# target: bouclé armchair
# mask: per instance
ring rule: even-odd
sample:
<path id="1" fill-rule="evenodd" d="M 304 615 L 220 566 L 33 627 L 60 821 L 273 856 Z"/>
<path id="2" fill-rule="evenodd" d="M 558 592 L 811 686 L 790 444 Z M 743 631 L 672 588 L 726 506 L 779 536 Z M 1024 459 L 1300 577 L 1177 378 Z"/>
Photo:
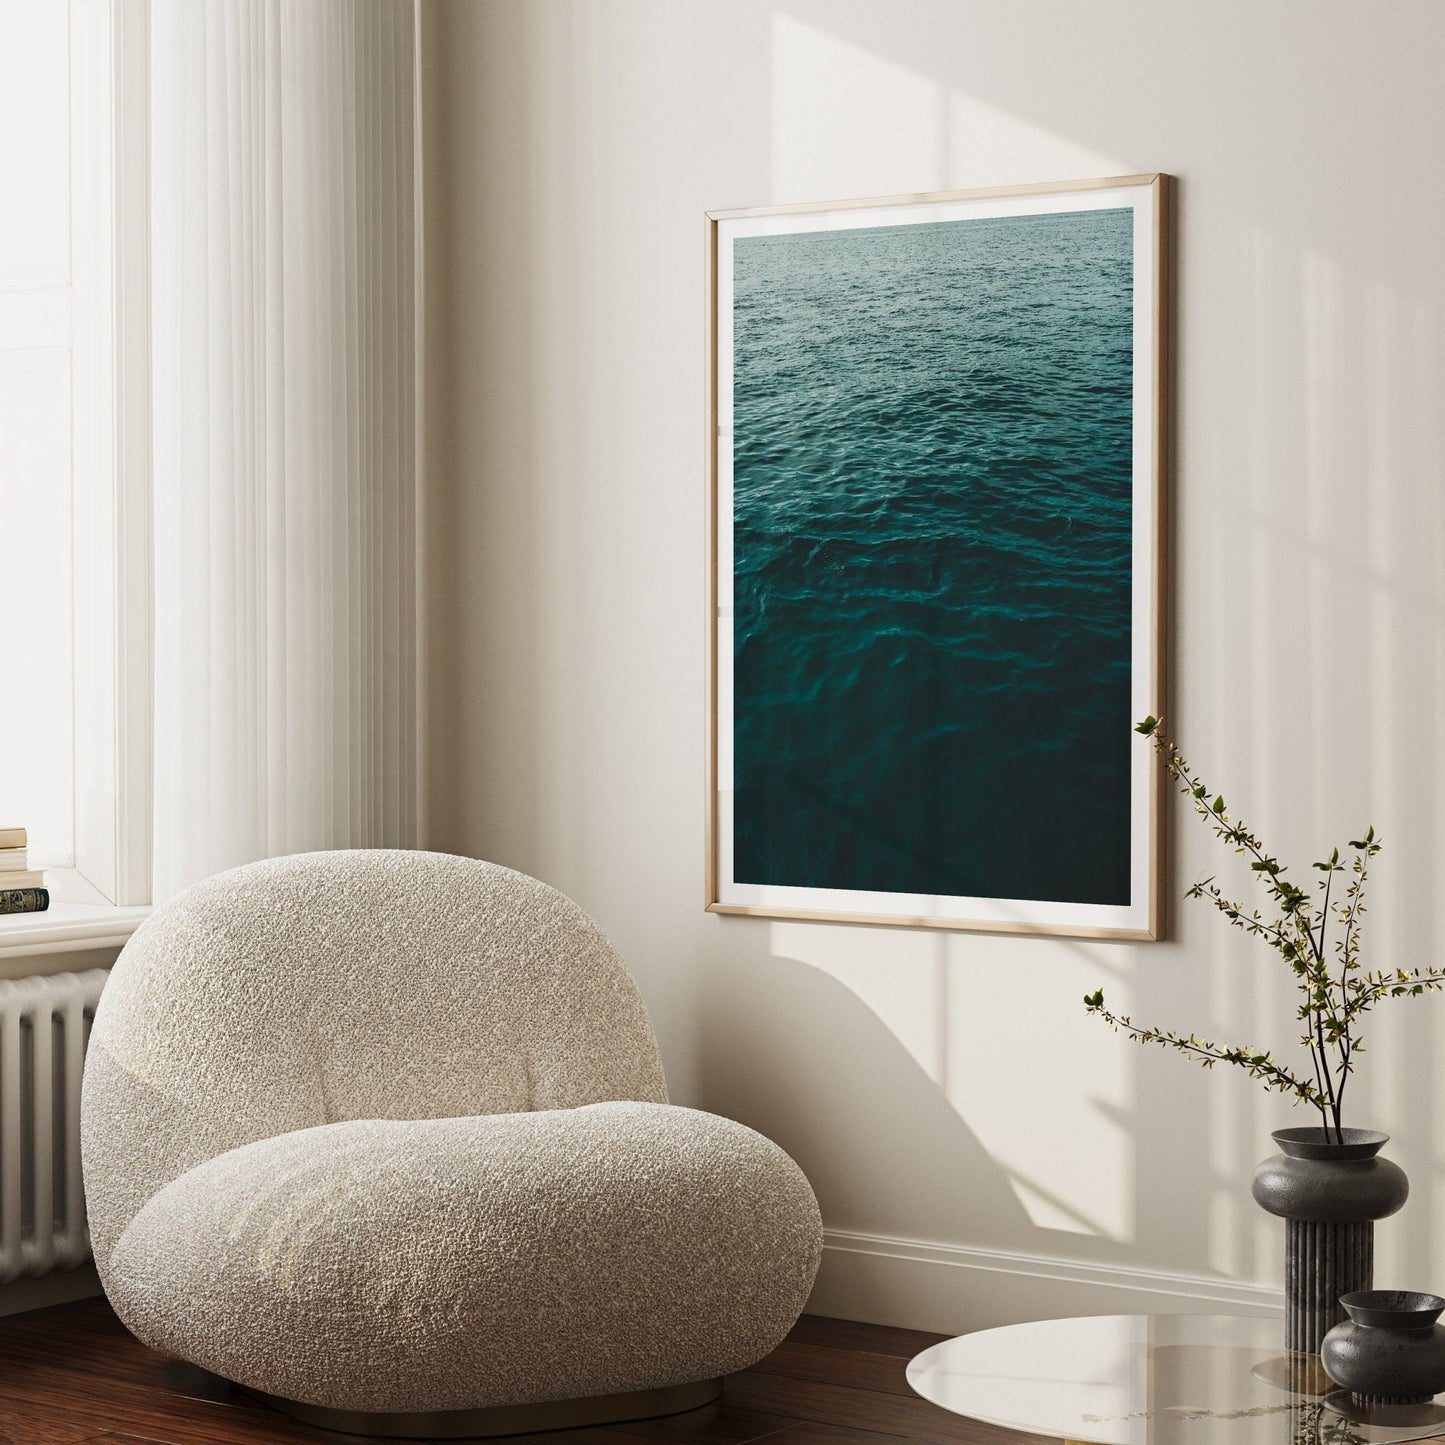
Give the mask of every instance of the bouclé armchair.
<path id="1" fill-rule="evenodd" d="M 306 854 L 245 866 L 204 882 L 155 912 L 123 951 L 101 1000 L 88 1055 L 83 1100 L 84 1171 L 96 1261 L 110 1302 L 140 1340 L 199 1364 L 320 1424 L 399 1435 L 483 1434 L 663 1413 L 702 1402 L 722 1375 L 753 1363 L 777 1344 L 801 1311 L 821 1256 L 818 1208 L 803 1174 L 777 1146 L 735 1122 L 669 1104 L 652 1028 L 626 967 L 587 915 L 551 887 L 499 866 L 437 854 L 372 850 Z"/>

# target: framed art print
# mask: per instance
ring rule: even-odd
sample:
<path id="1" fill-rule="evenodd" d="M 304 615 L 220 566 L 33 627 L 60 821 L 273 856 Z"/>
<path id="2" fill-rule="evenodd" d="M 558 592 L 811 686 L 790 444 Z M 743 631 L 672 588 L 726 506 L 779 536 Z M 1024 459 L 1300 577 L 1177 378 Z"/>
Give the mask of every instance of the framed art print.
<path id="1" fill-rule="evenodd" d="M 713 911 L 923 926 L 1145 939 L 1159 936 L 1161 768 L 1131 723 L 1163 708 L 1166 177 L 1152 176 L 709 213 L 710 694 L 708 904 Z"/>

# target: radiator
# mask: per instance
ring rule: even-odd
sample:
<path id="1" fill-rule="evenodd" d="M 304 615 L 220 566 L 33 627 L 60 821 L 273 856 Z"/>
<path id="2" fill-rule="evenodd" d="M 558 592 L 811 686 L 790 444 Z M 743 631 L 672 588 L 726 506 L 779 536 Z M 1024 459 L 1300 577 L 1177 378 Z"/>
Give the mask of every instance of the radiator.
<path id="1" fill-rule="evenodd" d="M 91 1256 L 80 1163 L 80 1092 L 85 1050 L 95 1009 L 108 972 L 101 970 L 0 981 L 0 1283 L 78 1266 Z"/>

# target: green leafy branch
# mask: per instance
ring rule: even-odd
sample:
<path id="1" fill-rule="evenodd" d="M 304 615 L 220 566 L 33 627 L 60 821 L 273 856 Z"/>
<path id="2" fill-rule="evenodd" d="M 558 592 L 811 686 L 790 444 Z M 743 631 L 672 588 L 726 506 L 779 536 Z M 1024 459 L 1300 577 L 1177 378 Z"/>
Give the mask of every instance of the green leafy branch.
<path id="1" fill-rule="evenodd" d="M 1085 1008 L 1099 1017 L 1117 1032 L 1122 1032 L 1140 1044 L 1156 1044 L 1194 1058 L 1208 1069 L 1221 1062 L 1242 1067 L 1250 1076 L 1264 1083 L 1267 1089 L 1293 1095 L 1298 1100 L 1319 1108 L 1324 1099 L 1317 1085 L 1295 1074 L 1280 1064 L 1267 1052 L 1249 1047 L 1224 1047 L 1192 1035 L 1186 1037 L 1171 1031 L 1138 1026 L 1126 1015 L 1116 1014 L 1105 1007 L 1102 989 L 1084 998 Z"/>
<path id="2" fill-rule="evenodd" d="M 1301 996 L 1296 1018 L 1305 1026 L 1299 1044 L 1308 1051 L 1312 1080 L 1279 1064 L 1268 1052 L 1248 1047 L 1227 1047 L 1167 1030 L 1143 1027 L 1105 1007 L 1102 989 L 1084 997 L 1085 1008 L 1137 1042 L 1171 1048 L 1209 1067 L 1221 1062 L 1241 1067 L 1253 1078 L 1319 1110 L 1325 1129 L 1340 1138 L 1344 1097 L 1356 1055 L 1365 1051 L 1359 1021 L 1381 999 L 1417 995 L 1445 988 L 1445 970 L 1365 971 L 1361 960 L 1360 937 L 1369 862 L 1382 847 L 1373 827 L 1347 845 L 1354 855 L 1347 865 L 1336 847 L 1312 868 L 1321 875 L 1312 888 L 1296 886 L 1284 867 L 1242 821 L 1232 818 L 1222 795 L 1213 795 L 1162 731 L 1160 719 L 1149 716 L 1135 730 L 1156 745 L 1168 774 L 1189 798 L 1195 813 L 1235 852 L 1245 857 L 1264 891 L 1273 916 L 1231 900 L 1211 876 L 1194 884 L 1184 896 L 1208 901 L 1232 925 L 1261 940 L 1279 955 L 1296 979 Z M 1346 875 L 1342 898 L 1335 895 L 1336 875 Z"/>

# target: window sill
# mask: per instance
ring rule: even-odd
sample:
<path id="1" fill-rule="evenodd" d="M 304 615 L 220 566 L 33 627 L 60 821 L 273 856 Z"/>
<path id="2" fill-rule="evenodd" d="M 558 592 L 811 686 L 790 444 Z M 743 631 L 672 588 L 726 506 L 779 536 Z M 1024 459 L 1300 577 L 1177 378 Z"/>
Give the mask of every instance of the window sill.
<path id="1" fill-rule="evenodd" d="M 6 963 L 24 957 L 74 952 L 87 953 L 102 950 L 119 950 L 150 912 L 150 908 L 64 902 L 55 904 L 43 913 L 0 915 L 0 962 Z"/>

